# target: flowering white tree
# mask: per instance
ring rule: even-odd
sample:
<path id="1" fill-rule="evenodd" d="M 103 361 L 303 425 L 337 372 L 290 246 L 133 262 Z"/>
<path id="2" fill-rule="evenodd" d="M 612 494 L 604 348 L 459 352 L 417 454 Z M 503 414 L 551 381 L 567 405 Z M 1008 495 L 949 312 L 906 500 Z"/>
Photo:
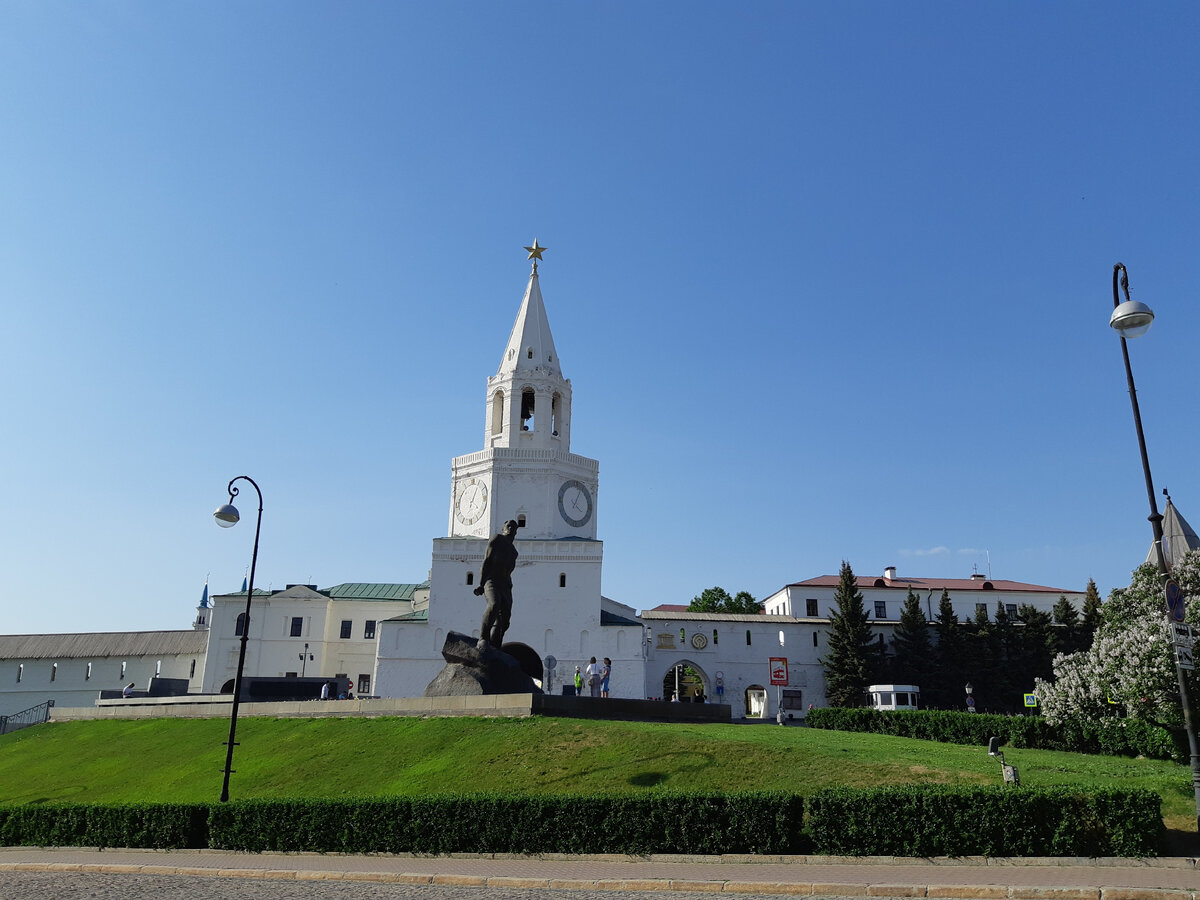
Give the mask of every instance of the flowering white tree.
<path id="1" fill-rule="evenodd" d="M 1069 720 L 1095 720 L 1112 715 L 1116 709 L 1131 718 L 1142 718 L 1173 726 L 1182 722 L 1172 649 L 1165 627 L 1165 606 L 1161 578 L 1155 566 L 1146 564 L 1134 571 L 1130 587 L 1113 590 L 1101 610 L 1102 620 L 1089 650 L 1067 655 L 1059 654 L 1053 662 L 1053 681 L 1036 680 L 1035 688 L 1044 716 L 1053 723 Z M 1200 551 L 1190 551 L 1172 572 L 1189 598 L 1188 622 L 1200 622 Z"/>

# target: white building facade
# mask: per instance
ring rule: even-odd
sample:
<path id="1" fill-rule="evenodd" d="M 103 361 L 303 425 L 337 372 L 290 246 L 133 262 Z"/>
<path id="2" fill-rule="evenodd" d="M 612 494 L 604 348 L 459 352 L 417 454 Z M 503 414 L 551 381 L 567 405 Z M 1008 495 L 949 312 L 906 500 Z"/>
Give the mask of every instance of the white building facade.
<path id="1" fill-rule="evenodd" d="M 244 674 L 248 677 L 325 677 L 351 681 L 360 695 L 372 695 L 379 624 L 382 620 L 411 612 L 414 606 L 427 602 L 428 586 L 412 584 L 345 583 L 321 590 L 315 585 L 288 585 L 283 591 L 256 591 L 252 599 Z M 239 592 L 212 597 L 202 693 L 230 693 L 235 677 L 245 615 L 246 593 Z"/>
<path id="2" fill-rule="evenodd" d="M 390 697 L 420 696 L 445 663 L 440 653 L 449 630 L 478 636 L 485 601 L 474 594 L 487 542 L 510 519 L 522 523 L 515 543 L 519 557 L 513 580 L 513 612 L 504 647 L 549 692 L 558 692 L 591 657 L 613 659 L 612 696 L 640 697 L 643 689 L 642 632 L 633 610 L 601 597 L 603 542 L 598 538 L 599 462 L 571 452 L 572 388 L 563 375 L 541 293 L 536 261 L 541 251 L 535 241 L 533 270 L 496 374 L 488 378 L 483 412 L 484 449 L 452 459 L 447 536 L 433 539 L 429 605 L 381 623 L 375 681 L 378 694 Z"/>

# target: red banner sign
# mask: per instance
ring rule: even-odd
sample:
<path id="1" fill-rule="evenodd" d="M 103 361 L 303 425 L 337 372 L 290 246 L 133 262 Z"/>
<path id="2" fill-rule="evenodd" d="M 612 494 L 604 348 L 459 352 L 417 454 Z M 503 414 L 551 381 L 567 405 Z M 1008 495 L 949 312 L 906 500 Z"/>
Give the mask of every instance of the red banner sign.
<path id="1" fill-rule="evenodd" d="M 788 662 L 786 658 L 771 657 L 770 660 L 770 685 L 776 685 L 785 686 L 789 683 L 788 674 Z"/>

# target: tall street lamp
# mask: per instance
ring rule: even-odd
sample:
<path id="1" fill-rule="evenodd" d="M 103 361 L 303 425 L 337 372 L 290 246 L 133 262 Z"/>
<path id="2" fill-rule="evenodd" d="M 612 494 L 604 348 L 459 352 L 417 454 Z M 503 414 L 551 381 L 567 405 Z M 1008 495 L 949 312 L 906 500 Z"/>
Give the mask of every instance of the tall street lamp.
<path id="1" fill-rule="evenodd" d="M 220 802 L 227 802 L 229 798 L 229 782 L 233 757 L 247 643 L 250 626 L 250 615 L 263 507 L 261 490 L 253 479 L 244 475 L 233 478 L 228 485 L 229 503 L 221 506 L 213 513 L 218 525 L 228 528 L 238 523 L 240 515 L 232 500 L 240 493 L 234 482 L 245 480 L 256 489 L 259 500 L 258 513 L 251 564 L 246 596 L 246 603 L 237 668 L 234 682 L 229 734 L 223 784 Z"/>
<path id="2" fill-rule="evenodd" d="M 1126 339 L 1140 336 L 1148 330 L 1154 318 L 1152 310 L 1144 304 L 1130 299 L 1127 270 L 1123 263 L 1114 264 L 1112 285 L 1114 310 L 1108 324 L 1119 333 L 1150 510 L 1149 520 L 1152 526 L 1154 550 L 1158 567 L 1164 583 L 1169 576 L 1170 572 L 1163 545 L 1162 515 L 1158 511 Z M 1198 829 L 1200 829 L 1200 757 L 1185 674 L 1179 663 L 1178 655 L 1173 652 L 1178 687 L 1189 748 Z M 1120 301 L 1120 290 L 1124 292 L 1125 302 Z"/>

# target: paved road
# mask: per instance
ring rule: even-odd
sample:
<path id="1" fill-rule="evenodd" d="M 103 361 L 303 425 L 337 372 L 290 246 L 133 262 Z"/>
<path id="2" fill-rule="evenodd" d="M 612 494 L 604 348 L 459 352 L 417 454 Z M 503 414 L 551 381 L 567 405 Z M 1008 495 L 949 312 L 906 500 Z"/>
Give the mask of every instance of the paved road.
<path id="1" fill-rule="evenodd" d="M 481 887 L 323 882 L 178 876 L 28 872 L 0 872 L 0 898 L 7 900 L 144 900 L 210 900 L 216 896 L 224 900 L 294 900 L 299 897 L 335 900 L 537 900 L 543 898 L 570 900 L 711 900 L 712 894 L 687 892 L 654 892 L 542 889 L 532 890 Z M 740 894 L 742 900 L 778 900 L 778 895 Z"/>
<path id="2" fill-rule="evenodd" d="M 643 859 L 620 856 L 369 856 L 305 854 L 251 854 L 214 851 L 162 851 L 0 847 L 0 899 L 101 898 L 260 898 L 324 897 L 369 900 L 392 898 L 516 900 L 545 897 L 567 900 L 620 900 L 624 898 L 688 900 L 722 893 L 751 898 L 785 895 L 816 897 L 935 898 L 966 900 L 1200 900 L 1200 873 L 1195 859 L 1126 860 L 844 859 L 824 857 L 691 857 L 655 856 Z"/>

